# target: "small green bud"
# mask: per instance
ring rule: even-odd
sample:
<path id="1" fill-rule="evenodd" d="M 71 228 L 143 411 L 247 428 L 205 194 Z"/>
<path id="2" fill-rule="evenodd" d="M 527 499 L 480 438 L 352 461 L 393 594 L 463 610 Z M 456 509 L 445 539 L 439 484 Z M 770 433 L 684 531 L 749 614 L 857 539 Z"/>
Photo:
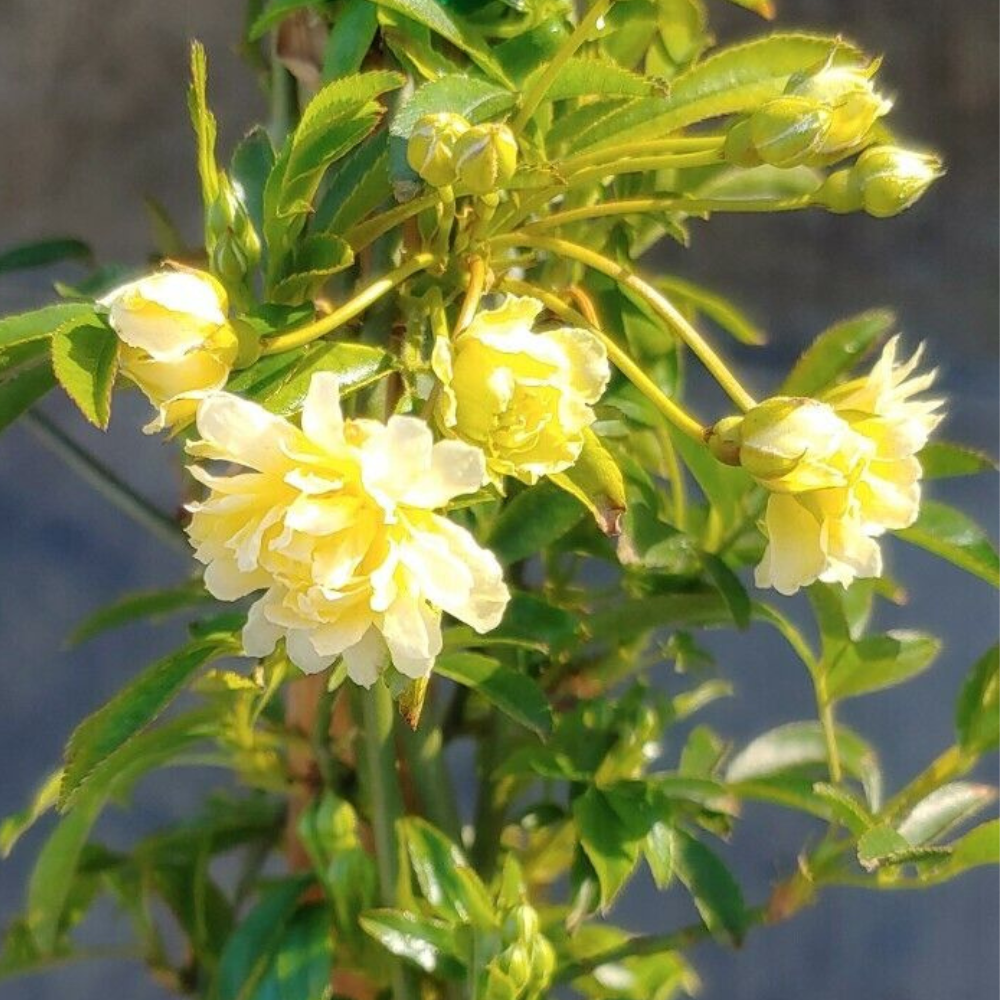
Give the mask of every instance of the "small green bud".
<path id="1" fill-rule="evenodd" d="M 751 168 L 761 165 L 762 161 L 754 145 L 750 128 L 750 121 L 747 117 L 739 121 L 729 129 L 724 140 L 723 153 L 725 160 L 732 165 L 747 168 Z"/>
<path id="2" fill-rule="evenodd" d="M 532 961 L 529 949 L 525 944 L 518 942 L 505 949 L 498 958 L 500 965 L 519 993 L 527 987 L 532 977 Z"/>
<path id="3" fill-rule="evenodd" d="M 517 142 L 511 130 L 505 124 L 493 123 L 471 127 L 456 142 L 454 152 L 455 165 L 459 179 L 473 194 L 482 195 L 493 193 L 513 177 L 517 166 L 518 152 Z"/>
<path id="4" fill-rule="evenodd" d="M 829 108 L 807 98 L 790 96 L 777 98 L 765 104 L 750 117 L 750 135 L 754 146 L 761 159 L 766 163 L 783 168 L 801 165 L 821 152 L 832 125 L 833 115 Z"/>
<path id="5" fill-rule="evenodd" d="M 817 72 L 797 74 L 791 78 L 785 92 L 788 95 L 799 96 L 825 106 L 831 113 L 830 127 L 819 151 L 824 155 L 844 153 L 860 146 L 876 121 L 891 110 L 892 101 L 877 93 L 871 80 L 879 65 L 876 60 L 865 68 L 825 66 Z"/>
<path id="6" fill-rule="evenodd" d="M 548 987 L 556 967 L 556 956 L 555 951 L 548 939 L 542 936 L 538 936 L 535 941 L 532 958 L 531 986 L 538 996 L 544 995 L 540 992 Z"/>
<path id="7" fill-rule="evenodd" d="M 715 458 L 724 464 L 735 466 L 740 464 L 741 431 L 744 418 L 740 416 L 730 416 L 722 419 L 709 429 L 706 435 L 706 442 L 710 451 Z"/>
<path id="8" fill-rule="evenodd" d="M 864 211 L 877 218 L 885 218 L 897 215 L 913 205 L 943 173 L 942 164 L 938 157 L 890 146 L 879 146 L 866 149 L 851 168 Z"/>
<path id="9" fill-rule="evenodd" d="M 863 206 L 861 194 L 853 168 L 846 168 L 831 173 L 820 188 L 812 195 L 812 203 L 825 207 L 828 211 L 839 214 L 843 214 L 860 211 Z"/>
<path id="10" fill-rule="evenodd" d="M 235 237 L 232 232 L 224 232 L 214 245 L 211 255 L 211 270 L 227 287 L 237 285 L 243 281 L 251 265 L 248 255 L 245 249 Z"/>
<path id="11" fill-rule="evenodd" d="M 503 926 L 503 936 L 506 941 L 530 943 L 535 939 L 538 934 L 540 925 L 537 911 L 527 903 L 522 903 L 512 909 L 505 920 Z"/>
<path id="12" fill-rule="evenodd" d="M 431 186 L 438 188 L 452 184 L 456 178 L 454 155 L 456 142 L 470 127 L 468 121 L 458 114 L 447 112 L 426 114 L 417 121 L 407 145 L 407 160 L 411 168 Z"/>

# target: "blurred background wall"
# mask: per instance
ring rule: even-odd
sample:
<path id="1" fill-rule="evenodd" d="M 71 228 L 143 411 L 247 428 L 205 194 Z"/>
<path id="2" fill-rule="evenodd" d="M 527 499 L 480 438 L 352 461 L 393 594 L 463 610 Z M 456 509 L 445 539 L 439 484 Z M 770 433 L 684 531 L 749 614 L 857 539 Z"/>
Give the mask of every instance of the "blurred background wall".
<path id="1" fill-rule="evenodd" d="M 772 335 L 765 351 L 729 351 L 763 391 L 803 343 L 834 319 L 880 304 L 897 306 L 910 345 L 924 338 L 953 398 L 946 435 L 996 451 L 997 269 L 997 9 L 991 0 L 779 0 L 779 26 L 836 29 L 887 56 L 881 78 L 899 97 L 896 119 L 907 138 L 943 152 L 949 172 L 929 197 L 904 217 L 888 221 L 810 214 L 774 218 L 722 216 L 695 227 L 691 251 L 664 245 L 650 262 L 713 286 L 742 304 Z M 140 263 L 150 241 L 142 196 L 155 195 L 196 239 L 199 210 L 184 96 L 189 38 L 200 37 L 209 49 L 211 103 L 219 119 L 221 148 L 227 149 L 262 111 L 262 100 L 232 45 L 242 0 L 0 0 L 0 247 L 37 236 L 73 234 L 88 240 L 103 258 Z M 111 511 L 18 426 L 0 440 L 0 756 L 0 816 L 20 807 L 80 717 L 106 699 L 132 670 L 169 646 L 177 632 L 125 631 L 68 654 L 62 639 L 85 614 L 127 590 L 181 579 L 186 564 Z M 918 895 L 831 894 L 790 925 L 759 933 L 736 955 L 705 946 L 696 955 L 708 1000 L 793 1000 L 806 992 L 815 1000 L 975 1000 L 996 995 L 997 902 L 995 877 L 986 874 Z M 876 739 L 891 785 L 914 773 L 950 738 L 951 702 L 966 668 L 997 635 L 997 603 L 987 587 L 899 545 L 891 549 L 896 574 L 914 584 L 914 603 L 886 614 L 884 625 L 927 627 L 946 636 L 946 652 L 931 672 L 899 691 L 848 705 L 847 721 Z M 810 712 L 809 691 L 783 651 L 766 635 L 753 632 L 717 649 L 741 696 L 705 719 L 739 740 Z M 165 508 L 177 501 L 177 462 L 139 439 L 143 405 L 119 405 L 112 432 L 103 436 L 72 423 L 76 435 Z M 0 986 L 0 1000 L 96 1000 L 113 994 L 147 1000 L 163 996 L 135 964 L 85 966 Z M 751 810 L 729 854 L 754 898 L 791 865 L 804 828 L 776 810 Z M 205 784 L 176 772 L 143 792 L 133 813 L 111 812 L 101 830 L 112 844 L 183 811 Z M 691 918 L 675 895 L 658 896 L 640 886 L 624 903 L 622 920 L 637 929 L 667 929 Z M 41 836 L 36 831 L 0 869 L 0 921 L 16 909 Z M 995 479 L 935 487 L 935 493 L 995 526 L 997 503 Z M 0 279 L 0 313 L 39 301 L 52 275 Z M 756 19 L 717 0 L 710 4 L 721 37 L 732 38 L 761 28 Z M 45 407 L 69 427 L 70 411 L 54 398 Z M 118 931 L 109 916 L 93 933 L 105 942 Z"/>

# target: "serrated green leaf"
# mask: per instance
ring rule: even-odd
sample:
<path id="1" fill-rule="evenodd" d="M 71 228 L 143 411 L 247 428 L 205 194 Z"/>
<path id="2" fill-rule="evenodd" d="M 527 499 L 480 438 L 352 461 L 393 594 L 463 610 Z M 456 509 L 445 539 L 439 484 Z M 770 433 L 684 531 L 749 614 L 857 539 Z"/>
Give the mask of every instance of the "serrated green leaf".
<path id="1" fill-rule="evenodd" d="M 1000 741 L 1000 646 L 995 645 L 978 660 L 964 682 L 956 704 L 955 723 L 960 746 L 965 750 L 977 754 L 996 749 Z"/>
<path id="2" fill-rule="evenodd" d="M 806 721 L 785 724 L 769 731 L 756 738 L 731 760 L 726 773 L 726 783 L 736 783 L 769 778 L 827 766 L 827 754 L 824 734 L 818 722 Z M 870 809 L 877 810 L 881 799 L 882 780 L 876 753 L 861 737 L 841 725 L 836 732 L 837 743 L 843 768 L 863 783 Z"/>
<path id="3" fill-rule="evenodd" d="M 495 118 L 510 110 L 516 101 L 516 95 L 508 89 L 477 77 L 461 75 L 445 75 L 421 85 L 409 99 L 402 104 L 390 122 L 390 134 L 401 139 L 408 139 L 417 121 L 427 113 L 450 112 L 460 115 L 475 125 Z"/>
<path id="4" fill-rule="evenodd" d="M 192 643 L 156 662 L 119 690 L 115 696 L 78 726 L 67 744 L 65 769 L 59 804 L 64 809 L 71 806 L 95 770 L 113 754 L 122 748 L 165 709 L 200 668 L 214 658 L 239 651 L 239 645 L 232 640 L 227 644 L 216 638 Z"/>
<path id="5" fill-rule="evenodd" d="M 308 236 L 298 242 L 284 266 L 284 275 L 272 284 L 271 297 L 274 302 L 293 305 L 313 300 L 331 276 L 351 266 L 354 262 L 354 252 L 350 245 L 338 236 L 324 233 Z"/>
<path id="6" fill-rule="evenodd" d="M 551 708 L 541 687 L 530 676 L 505 666 L 495 659 L 475 653 L 453 653 L 437 658 L 435 671 L 479 693 L 492 704 L 523 726 L 544 737 L 552 732 L 552 717 Z"/>
<path id="7" fill-rule="evenodd" d="M 230 176 L 235 192 L 257 234 L 263 233 L 264 207 L 264 190 L 275 161 L 274 149 L 266 130 L 259 126 L 254 126 L 235 147 L 230 163 Z"/>
<path id="8" fill-rule="evenodd" d="M 985 472 L 995 471 L 997 467 L 996 461 L 984 453 L 964 446 L 946 442 L 929 442 L 918 455 L 925 479 L 936 479 L 974 475 Z"/>
<path id="9" fill-rule="evenodd" d="M 442 833 L 426 821 L 410 815 L 399 822 L 399 830 L 422 894 L 437 916 L 449 921 L 459 921 L 487 928 L 496 924 L 491 898 L 463 852 Z"/>
<path id="10" fill-rule="evenodd" d="M 37 241 L 9 248 L 0 252 L 0 274 L 40 267 L 45 267 L 68 260 L 75 260 L 87 262 L 92 260 L 92 251 L 87 244 L 77 239 L 69 238 L 58 238 Z"/>
<path id="11" fill-rule="evenodd" d="M 667 96 L 634 99 L 611 115 L 580 131 L 573 143 L 574 150 L 659 137 L 704 120 L 747 111 L 782 93 L 791 75 L 827 61 L 836 66 L 864 65 L 864 54 L 843 39 L 814 35 L 777 33 L 753 41 L 721 49 L 675 78 Z"/>
<path id="12" fill-rule="evenodd" d="M 612 455 L 593 432 L 588 427 L 584 432 L 584 446 L 576 462 L 562 473 L 550 474 L 549 479 L 561 489 L 573 496 L 591 512 L 600 530 L 606 535 L 617 536 L 620 532 L 620 522 L 627 505 L 624 481 L 621 470 Z"/>
<path id="13" fill-rule="evenodd" d="M 485 72 L 494 79 L 505 85 L 511 84 L 501 67 L 491 54 L 489 46 L 479 33 L 458 15 L 454 14 L 436 0 L 371 0 L 382 7 L 399 13 L 439 35 L 464 52 Z"/>
<path id="14" fill-rule="evenodd" d="M 705 924 L 715 936 L 728 938 L 733 944 L 740 944 L 747 926 L 747 915 L 741 889 L 727 867 L 712 850 L 683 830 L 675 829 L 673 833 L 674 845 L 674 868 L 679 879 L 688 890 Z"/>
<path id="15" fill-rule="evenodd" d="M 448 922 L 400 910 L 377 909 L 368 911 L 359 918 L 362 929 L 394 955 L 407 959 L 426 972 L 454 979 L 463 976 L 466 959 L 460 952 L 454 926 Z"/>
<path id="16" fill-rule="evenodd" d="M 609 609 L 596 612 L 586 619 L 588 633 L 609 641 L 628 639 L 650 630 L 680 624 L 687 626 L 729 624 L 732 620 L 731 612 L 726 602 L 716 592 L 663 594 L 627 600 Z"/>
<path id="17" fill-rule="evenodd" d="M 61 769 L 52 773 L 38 788 L 25 808 L 5 818 L 0 824 L 0 858 L 8 857 L 18 840 L 43 815 L 56 806 L 58 800 L 62 774 Z"/>
<path id="18" fill-rule="evenodd" d="M 613 806 L 604 792 L 595 787 L 591 787 L 574 799 L 572 808 L 581 846 L 594 869 L 599 882 L 602 909 L 607 909 L 635 870 L 643 844 L 643 836 L 637 837 Z"/>
<path id="19" fill-rule="evenodd" d="M 69 645 L 78 645 L 106 631 L 148 618 L 156 620 L 181 610 L 214 600 L 204 589 L 200 581 L 190 581 L 178 587 L 130 594 L 90 615 L 79 624 L 69 638 Z"/>
<path id="20" fill-rule="evenodd" d="M 346 0 L 331 28 L 323 58 L 322 81 L 325 83 L 339 79 L 359 71 L 375 37 L 378 28 L 377 7 L 368 0 Z"/>
<path id="21" fill-rule="evenodd" d="M 98 318 L 71 321 L 55 332 L 52 339 L 52 363 L 56 378 L 86 418 L 100 429 L 107 429 L 111 411 L 111 397 L 118 369 L 118 338 L 115 332 Z"/>
<path id="22" fill-rule="evenodd" d="M 313 233 L 343 234 L 390 198 L 392 193 L 389 175 L 388 132 L 380 131 L 347 154 L 330 173 L 326 191 L 317 209 L 311 225 Z M 363 6 L 370 6 L 367 0 L 362 0 Z"/>
<path id="23" fill-rule="evenodd" d="M 873 871 L 885 863 L 892 863 L 890 859 L 905 855 L 912 847 L 906 839 L 888 824 L 879 824 L 868 831 L 858 840 L 857 855 L 860 863 L 867 871 Z"/>
<path id="24" fill-rule="evenodd" d="M 229 938 L 221 956 L 218 970 L 209 992 L 210 1000 L 254 1000 L 257 988 L 274 960 L 289 923 L 298 908 L 300 897 L 311 881 L 309 876 L 300 875 L 282 880 L 262 893 L 256 905 L 242 921 Z"/>
<path id="25" fill-rule="evenodd" d="M 196 139 L 197 163 L 203 202 L 206 211 L 214 202 L 220 191 L 219 171 L 215 158 L 215 147 L 217 135 L 216 119 L 209 109 L 207 101 L 207 59 L 204 47 L 196 41 L 191 47 L 190 65 L 191 81 L 188 93 L 188 105 L 190 117 Z"/>
<path id="26" fill-rule="evenodd" d="M 831 698 L 840 699 L 856 696 L 884 689 L 911 679 L 929 668 L 941 650 L 941 641 L 932 635 L 914 631 L 896 630 L 885 634 L 866 637 L 856 642 L 850 642 L 836 658 L 827 675 L 828 693 Z"/>
<path id="27" fill-rule="evenodd" d="M 6 351 L 10 347 L 50 336 L 62 327 L 73 322 L 83 322 L 95 316 L 93 303 L 67 302 L 52 305 L 33 311 L 10 316 L 0 319 L 0 350 Z"/>
<path id="28" fill-rule="evenodd" d="M 997 587 L 1000 587 L 1000 558 L 985 532 L 965 514 L 945 504 L 933 501 L 925 501 L 916 522 L 911 527 L 895 532 L 899 537 L 936 555 Z"/>
<path id="29" fill-rule="evenodd" d="M 912 809 L 896 826 L 898 833 L 904 837 L 909 844 L 916 846 L 934 843 L 973 817 L 996 800 L 998 792 L 991 786 L 966 782 L 953 782 L 942 786 L 915 805 Z"/>
<path id="30" fill-rule="evenodd" d="M 39 950 L 44 954 L 51 954 L 55 947 L 65 907 L 72 887 L 77 866 L 91 829 L 106 802 L 108 790 L 98 790 L 92 793 L 81 796 L 75 809 L 61 819 L 44 844 L 30 876 L 27 894 L 27 922 Z"/>
<path id="31" fill-rule="evenodd" d="M 837 377 L 854 368 L 870 350 L 889 334 L 895 324 L 894 314 L 884 310 L 874 310 L 838 323 L 821 333 L 799 359 L 779 391 L 781 395 L 810 396 L 833 384 Z"/>
<path id="32" fill-rule="evenodd" d="M 656 85 L 652 79 L 630 71 L 614 63 L 600 59 L 575 56 L 565 62 L 545 93 L 545 101 L 552 102 L 596 95 L 604 97 L 644 97 L 655 93 Z M 527 90 L 531 80 L 530 76 L 522 88 Z M 546 68 L 543 64 L 536 72 L 540 75 Z"/>
<path id="33" fill-rule="evenodd" d="M 487 545 L 502 563 L 510 564 L 536 554 L 565 534 L 578 523 L 585 513 L 585 509 L 576 498 L 555 486 L 544 481 L 524 490 L 507 503 L 494 523 Z"/>

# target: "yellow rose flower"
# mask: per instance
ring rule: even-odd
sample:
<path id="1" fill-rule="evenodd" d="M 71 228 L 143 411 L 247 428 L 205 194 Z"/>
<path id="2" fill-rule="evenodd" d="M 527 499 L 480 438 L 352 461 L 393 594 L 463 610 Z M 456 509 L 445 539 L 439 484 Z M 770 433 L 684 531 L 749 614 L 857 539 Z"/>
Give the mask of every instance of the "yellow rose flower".
<path id="1" fill-rule="evenodd" d="M 120 365 L 122 373 L 135 383 L 159 412 L 143 429 L 146 433 L 154 433 L 192 418 L 202 397 L 224 386 L 238 351 L 238 340 L 227 319 L 228 299 L 222 286 L 208 273 L 185 269 L 159 272 L 117 288 L 99 301 L 109 308 L 109 319 L 120 340 Z"/>
<path id="2" fill-rule="evenodd" d="M 771 493 L 762 527 L 769 541 L 755 577 L 757 585 L 788 595 L 817 580 L 848 585 L 857 577 L 878 577 L 882 571 L 882 554 L 876 539 L 887 530 L 897 530 L 911 525 L 919 513 L 921 468 L 917 455 L 940 420 L 941 400 L 913 398 L 931 386 L 935 372 L 912 376 L 920 360 L 920 350 L 904 364 L 896 364 L 897 338 L 891 339 L 870 374 L 833 389 L 817 399 L 778 397 L 762 402 L 741 419 L 721 421 L 709 437 L 709 445 L 720 459 L 744 466 Z"/>
<path id="3" fill-rule="evenodd" d="M 389 656 L 397 670 L 413 679 L 428 675 L 442 646 L 441 619 L 444 610 L 483 634 L 499 624 L 509 597 L 498 561 L 462 528 L 434 512 L 459 495 L 478 490 L 486 478 L 483 454 L 458 440 L 434 443 L 428 424 L 414 417 L 394 416 L 386 423 L 342 418 L 336 376 L 322 372 L 312 378 L 302 412 L 301 429 L 257 405 L 225 392 L 207 396 L 198 408 L 197 425 L 202 439 L 188 447 L 195 455 L 242 465 L 244 472 L 220 477 L 196 466 L 190 471 L 211 491 L 206 500 L 188 507 L 193 515 L 188 531 L 198 560 L 206 565 L 205 586 L 219 600 L 235 600 L 257 590 L 267 591 L 251 608 L 242 639 L 247 655 L 266 656 L 283 637 L 290 659 L 306 672 L 320 671 L 342 657 L 354 682 L 370 687 Z"/>
<path id="4" fill-rule="evenodd" d="M 485 452 L 488 475 L 498 486 L 506 474 L 533 485 L 541 476 L 562 471 L 577 461 L 584 444 L 584 430 L 594 422 L 593 406 L 600 398 L 611 376 L 605 348 L 593 335 L 584 329 L 564 328 L 535 332 L 531 329 L 544 304 L 533 298 L 510 296 L 497 309 L 480 311 L 467 328 L 452 341 L 439 337 L 433 350 L 432 365 L 443 387 L 434 414 L 443 432 L 478 446 Z"/>

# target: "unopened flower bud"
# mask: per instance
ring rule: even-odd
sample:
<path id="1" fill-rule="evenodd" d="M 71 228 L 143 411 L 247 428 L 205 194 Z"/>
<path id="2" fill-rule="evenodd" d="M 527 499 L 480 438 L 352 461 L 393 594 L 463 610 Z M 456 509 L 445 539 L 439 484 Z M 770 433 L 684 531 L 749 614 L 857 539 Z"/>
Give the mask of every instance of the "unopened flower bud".
<path id="1" fill-rule="evenodd" d="M 711 453 L 716 459 L 724 464 L 735 466 L 740 465 L 740 455 L 741 433 L 743 418 L 739 416 L 731 416 L 718 421 L 707 433 L 705 439 Z"/>
<path id="2" fill-rule="evenodd" d="M 763 162 L 784 168 L 800 165 L 822 152 L 833 122 L 833 114 L 829 108 L 808 98 L 788 96 L 768 101 L 752 115 L 750 121 L 750 134 L 754 147 Z"/>
<path id="3" fill-rule="evenodd" d="M 862 143 L 877 119 L 887 114 L 892 106 L 892 101 L 879 94 L 873 86 L 872 78 L 879 65 L 877 60 L 865 68 L 826 66 L 817 72 L 797 74 L 791 78 L 785 94 L 802 97 L 822 105 L 831 111 L 830 125 L 820 151 L 828 155 L 855 149 Z"/>
<path id="4" fill-rule="evenodd" d="M 447 112 L 426 114 L 417 121 L 407 145 L 407 160 L 411 168 L 431 186 L 439 188 L 452 184 L 456 178 L 454 155 L 456 140 L 470 128 L 468 121 L 458 114 Z"/>
<path id="5" fill-rule="evenodd" d="M 512 178 L 516 170 L 518 155 L 517 142 L 511 130 L 504 124 L 493 123 L 471 127 L 455 142 L 454 157 L 458 178 L 473 194 L 484 195 L 494 192 Z"/>
<path id="6" fill-rule="evenodd" d="M 895 216 L 914 204 L 943 172 L 940 159 L 932 155 L 922 154 L 891 146 L 876 146 L 864 151 L 853 166 L 852 172 L 859 191 L 863 209 L 870 215 L 879 218 Z"/>
<path id="7" fill-rule="evenodd" d="M 723 146 L 723 155 L 727 163 L 740 167 L 749 168 L 760 166 L 762 161 L 754 145 L 750 127 L 750 118 L 744 118 L 732 126 L 726 134 Z"/>
<path id="8" fill-rule="evenodd" d="M 822 185 L 812 196 L 812 203 L 825 207 L 828 211 L 839 214 L 844 214 L 860 211 L 863 206 L 861 192 L 857 183 L 853 168 L 846 168 L 831 173 Z"/>
<path id="9" fill-rule="evenodd" d="M 532 957 L 528 947 L 518 941 L 506 949 L 499 957 L 501 966 L 519 994 L 529 985 L 532 977 Z"/>
<path id="10" fill-rule="evenodd" d="M 518 941 L 530 943 L 537 937 L 540 925 L 537 912 L 530 904 L 522 903 L 512 909 L 504 921 L 503 930 L 504 939 L 513 942 Z"/>
<path id="11" fill-rule="evenodd" d="M 532 957 L 532 964 L 531 985 L 536 996 L 544 996 L 545 994 L 541 992 L 549 986 L 556 966 L 556 956 L 555 951 L 549 940 L 539 934 L 535 941 Z"/>
<path id="12" fill-rule="evenodd" d="M 230 231 L 222 235 L 213 248 L 211 255 L 211 267 L 213 274 L 217 275 L 223 283 L 229 286 L 236 285 L 243 281 L 251 265 L 247 254 L 244 248 Z"/>

